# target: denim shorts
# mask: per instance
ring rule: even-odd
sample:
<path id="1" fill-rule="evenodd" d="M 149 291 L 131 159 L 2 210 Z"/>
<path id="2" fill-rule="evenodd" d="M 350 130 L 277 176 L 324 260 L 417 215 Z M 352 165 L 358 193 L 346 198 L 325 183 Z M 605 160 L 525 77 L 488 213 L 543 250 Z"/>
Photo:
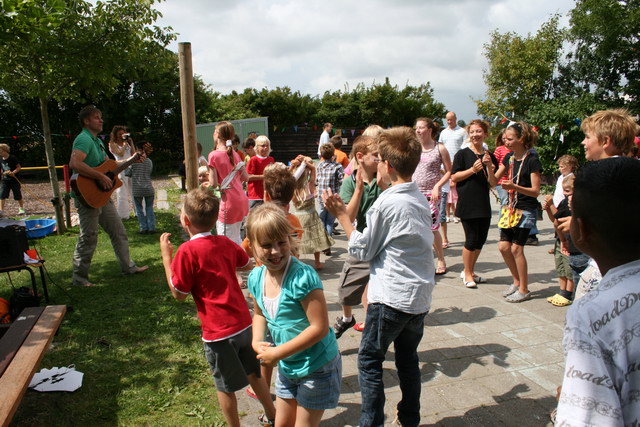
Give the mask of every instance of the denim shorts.
<path id="1" fill-rule="evenodd" d="M 337 406 L 340 394 L 342 371 L 342 364 L 340 352 L 336 357 L 314 372 L 302 378 L 296 379 L 287 378 L 278 371 L 275 387 L 276 396 L 283 399 L 295 399 L 299 405 L 307 409 L 320 410 L 332 409 Z"/>
<path id="2" fill-rule="evenodd" d="M 446 223 L 446 208 L 448 196 L 449 192 L 441 191 L 441 196 L 439 210 L 439 222 L 442 223 Z"/>
<path id="3" fill-rule="evenodd" d="M 536 225 L 537 215 L 537 210 L 533 209 L 535 210 L 528 211 L 530 210 L 522 210 L 522 217 L 516 228 L 528 229 L 532 229 Z"/>

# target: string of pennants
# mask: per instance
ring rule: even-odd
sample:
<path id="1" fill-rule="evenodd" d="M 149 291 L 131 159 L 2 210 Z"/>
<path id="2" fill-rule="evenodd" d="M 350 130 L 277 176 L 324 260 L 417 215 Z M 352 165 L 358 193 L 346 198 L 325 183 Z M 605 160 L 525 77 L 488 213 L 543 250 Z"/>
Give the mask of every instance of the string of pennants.
<path id="1" fill-rule="evenodd" d="M 19 139 L 40 140 L 44 137 L 40 134 L 24 134 L 22 135 L 0 136 L 0 140 L 5 140 L 5 139 L 17 141 Z M 62 134 L 52 133 L 51 136 L 54 137 L 64 137 L 69 140 L 74 139 L 79 134 Z M 147 135 L 154 132 L 161 132 L 161 130 L 153 130 L 142 132 L 131 132 L 132 135 Z M 109 137 L 109 134 L 101 134 L 97 136 L 104 141 L 108 141 Z"/>
<path id="2" fill-rule="evenodd" d="M 340 135 L 344 137 L 360 135 L 364 133 L 364 129 L 357 129 L 353 128 L 347 129 L 337 128 L 333 128 L 334 135 Z M 297 125 L 280 127 L 276 125 L 272 125 L 272 129 L 274 133 L 280 131 L 278 132 L 283 133 L 289 130 L 293 130 L 293 132 L 298 133 L 301 127 Z M 311 128 L 315 131 L 321 131 L 317 125 L 313 125 L 308 127 Z M 307 128 L 306 126 L 303 127 Z"/>
<path id="3" fill-rule="evenodd" d="M 558 137 L 561 143 L 564 143 L 565 137 L 565 132 L 562 131 L 566 127 L 562 124 L 557 124 L 548 128 L 551 137 L 553 137 L 558 129 Z M 513 116 L 513 113 L 509 114 L 510 113 L 502 114 L 502 112 L 499 116 L 495 116 L 493 120 L 493 124 L 499 123 L 500 125 L 508 123 L 507 127 L 515 122 L 508 116 Z M 573 122 L 579 129 L 583 120 L 579 118 L 574 118 Z M 535 132 L 539 132 L 540 128 L 537 126 L 532 126 L 532 128 Z"/>

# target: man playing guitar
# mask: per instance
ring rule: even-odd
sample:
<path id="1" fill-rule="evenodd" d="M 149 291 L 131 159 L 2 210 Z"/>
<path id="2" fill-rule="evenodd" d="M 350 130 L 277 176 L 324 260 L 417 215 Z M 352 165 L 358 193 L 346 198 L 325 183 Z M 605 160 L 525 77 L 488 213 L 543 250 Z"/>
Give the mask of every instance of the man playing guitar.
<path id="1" fill-rule="evenodd" d="M 130 258 L 127 233 L 111 199 L 102 207 L 96 208 L 84 206 L 73 193 L 75 204 L 79 217 L 80 233 L 73 257 L 73 269 L 72 284 L 82 286 L 95 286 L 89 280 L 88 275 L 92 257 L 97 245 L 98 233 L 98 224 L 109 235 L 123 274 L 130 274 L 141 273 L 147 270 L 148 266 L 138 267 Z M 112 178 L 94 169 L 108 159 L 105 148 L 97 134 L 103 130 L 103 121 L 101 111 L 94 106 L 86 106 L 79 112 L 79 120 L 83 129 L 74 141 L 69 166 L 78 174 L 97 181 L 102 188 L 108 190 L 114 185 Z M 139 161 L 145 160 L 143 156 Z"/>

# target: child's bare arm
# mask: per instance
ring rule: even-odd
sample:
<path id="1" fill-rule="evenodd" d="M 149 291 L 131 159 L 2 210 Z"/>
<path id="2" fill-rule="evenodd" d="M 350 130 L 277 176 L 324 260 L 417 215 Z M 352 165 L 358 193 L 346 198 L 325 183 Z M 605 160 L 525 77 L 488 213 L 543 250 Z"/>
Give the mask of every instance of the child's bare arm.
<path id="1" fill-rule="evenodd" d="M 262 352 L 264 347 L 271 346 L 265 340 L 267 328 L 267 324 L 266 319 L 254 297 L 252 295 L 253 302 L 254 312 L 252 324 L 252 346 L 255 352 L 258 353 Z"/>
<path id="2" fill-rule="evenodd" d="M 312 346 L 323 339 L 329 331 L 329 325 L 327 307 L 323 291 L 320 289 L 313 289 L 301 302 L 304 310 L 309 321 L 310 325 L 297 336 L 291 340 L 281 345 L 274 347 L 269 347 L 263 346 L 258 353 L 258 357 L 264 365 L 275 365 L 278 361 L 300 352 Z M 254 338 L 256 333 L 254 330 Z"/>
<path id="3" fill-rule="evenodd" d="M 177 291 L 171 283 L 171 278 L 172 274 L 171 265 L 173 253 L 173 246 L 169 240 L 171 233 L 163 233 L 160 237 L 160 246 L 163 264 L 165 272 L 166 280 L 173 297 L 177 300 L 181 301 L 186 299 L 187 295 Z"/>
<path id="4" fill-rule="evenodd" d="M 339 195 L 332 193 L 331 189 L 328 189 L 323 192 L 322 199 L 326 209 L 338 220 L 345 231 L 347 238 L 349 238 L 354 229 L 353 222 L 349 216 L 347 208 Z"/>

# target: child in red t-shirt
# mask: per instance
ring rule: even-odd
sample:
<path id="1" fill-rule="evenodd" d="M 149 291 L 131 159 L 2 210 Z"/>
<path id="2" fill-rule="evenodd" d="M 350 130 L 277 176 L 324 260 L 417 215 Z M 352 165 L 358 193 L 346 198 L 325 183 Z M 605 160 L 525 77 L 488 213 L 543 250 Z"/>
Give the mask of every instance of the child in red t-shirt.
<path id="1" fill-rule="evenodd" d="M 247 191 L 249 202 L 249 209 L 256 207 L 264 202 L 264 177 L 263 173 L 265 168 L 270 164 L 274 163 L 275 159 L 268 155 L 271 151 L 269 139 L 266 136 L 262 135 L 256 138 L 255 144 L 255 149 L 256 155 L 250 158 L 246 170 L 249 175 L 247 187 Z"/>
<path id="2" fill-rule="evenodd" d="M 252 346 L 252 319 L 244 296 L 237 283 L 236 269 L 249 270 L 253 267 L 247 255 L 240 247 L 224 236 L 213 236 L 210 232 L 218 218 L 219 201 L 209 190 L 199 188 L 188 192 L 179 218 L 183 227 L 189 233 L 190 239 L 179 247 L 173 259 L 173 247 L 169 240 L 170 233 L 163 233 L 160 239 L 161 254 L 167 281 L 173 297 L 178 300 L 184 300 L 189 293 L 193 296 L 201 323 L 205 354 L 213 375 L 220 406 L 229 425 L 240 425 L 235 392 L 251 384 L 266 413 L 261 418 L 261 422 L 275 419 L 275 409 L 266 383 L 260 374 L 260 366 Z"/>

